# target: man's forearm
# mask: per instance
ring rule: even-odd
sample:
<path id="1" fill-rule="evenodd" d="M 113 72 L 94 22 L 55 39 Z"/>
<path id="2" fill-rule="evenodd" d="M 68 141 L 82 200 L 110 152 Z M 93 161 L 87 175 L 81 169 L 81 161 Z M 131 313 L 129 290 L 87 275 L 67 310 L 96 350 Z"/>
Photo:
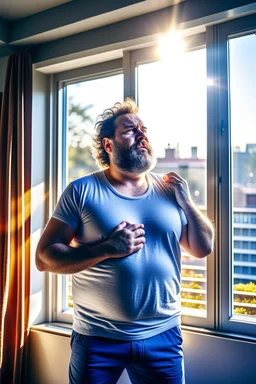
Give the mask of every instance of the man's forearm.
<path id="1" fill-rule="evenodd" d="M 61 274 L 72 274 L 90 268 L 99 263 L 111 257 L 110 252 L 110 248 L 107 242 L 103 242 L 92 246 L 81 246 L 77 248 L 73 247 L 60 243 L 56 243 L 49 245 L 44 249 L 40 251 L 40 255 L 38 255 L 37 260 L 37 267 L 40 271 L 44 271 L 53 272 Z"/>

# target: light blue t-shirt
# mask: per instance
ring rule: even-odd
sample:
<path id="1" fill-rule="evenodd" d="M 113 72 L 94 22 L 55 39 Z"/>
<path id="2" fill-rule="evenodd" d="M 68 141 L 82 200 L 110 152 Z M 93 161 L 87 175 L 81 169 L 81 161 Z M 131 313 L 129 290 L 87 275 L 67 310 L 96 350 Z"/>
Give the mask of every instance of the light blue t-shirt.
<path id="1" fill-rule="evenodd" d="M 89 269 L 73 274 L 72 281 L 72 289 L 74 305 L 74 314 L 73 327 L 76 332 L 86 335 L 107 337 L 124 340 L 133 340 L 151 337 L 180 324 L 180 288 L 181 254 L 179 242 L 183 225 L 187 223 L 184 213 L 177 203 L 168 185 L 162 181 L 160 175 L 148 173 L 149 188 L 145 194 L 135 197 L 130 197 L 120 194 L 109 182 L 102 170 L 73 181 L 64 191 L 52 216 L 68 224 L 76 229 L 75 243 L 94 244 L 108 238 L 112 230 L 122 221 L 144 224 L 146 242 L 141 250 L 126 257 L 118 259 L 109 259 L 101 262 Z"/>

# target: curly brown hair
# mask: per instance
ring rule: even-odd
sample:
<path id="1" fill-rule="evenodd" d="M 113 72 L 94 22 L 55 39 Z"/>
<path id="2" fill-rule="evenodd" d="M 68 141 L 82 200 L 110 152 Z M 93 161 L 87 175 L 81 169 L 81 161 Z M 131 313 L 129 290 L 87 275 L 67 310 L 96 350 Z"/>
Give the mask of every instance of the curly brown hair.
<path id="1" fill-rule="evenodd" d="M 129 97 L 126 97 L 123 103 L 118 102 L 111 108 L 106 109 L 102 114 L 98 116 L 95 126 L 95 131 L 94 135 L 92 139 L 92 154 L 97 163 L 99 167 L 104 169 L 109 167 L 110 163 L 108 154 L 105 150 L 103 143 L 103 138 L 107 138 L 112 139 L 115 135 L 115 131 L 116 127 L 115 125 L 115 121 L 117 117 L 124 114 L 131 113 L 135 114 L 138 112 L 138 108 L 134 99 Z"/>

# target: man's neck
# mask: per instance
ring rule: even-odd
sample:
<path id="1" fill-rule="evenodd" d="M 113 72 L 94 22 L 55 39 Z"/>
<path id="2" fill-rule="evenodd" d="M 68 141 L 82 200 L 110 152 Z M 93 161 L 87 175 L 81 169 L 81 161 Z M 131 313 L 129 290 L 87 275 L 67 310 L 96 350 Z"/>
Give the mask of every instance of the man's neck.
<path id="1" fill-rule="evenodd" d="M 121 193 L 128 196 L 138 196 L 142 195 L 147 191 L 148 187 L 148 181 L 146 173 L 138 174 L 127 172 L 122 171 L 113 167 L 110 167 L 104 171 L 107 178 L 111 185 Z"/>

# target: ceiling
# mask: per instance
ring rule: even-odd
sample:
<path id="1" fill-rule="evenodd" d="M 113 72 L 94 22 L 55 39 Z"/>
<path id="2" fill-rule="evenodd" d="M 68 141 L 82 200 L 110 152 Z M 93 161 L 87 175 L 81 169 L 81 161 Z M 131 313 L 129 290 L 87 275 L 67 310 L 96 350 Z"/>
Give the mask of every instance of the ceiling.
<path id="1" fill-rule="evenodd" d="M 0 57 L 5 57 L 27 47 L 33 52 L 34 62 L 42 62 L 47 61 L 49 66 L 58 61 L 73 61 L 70 65 L 74 67 L 74 59 L 78 60 L 77 66 L 83 66 L 86 59 L 91 64 L 100 60 L 109 60 L 108 52 L 115 58 L 121 58 L 123 50 L 147 45 L 152 36 L 156 36 L 164 31 L 172 25 L 173 20 L 180 25 L 184 32 L 193 34 L 205 31 L 205 26 L 221 22 L 245 15 L 256 13 L 256 2 L 248 0 L 227 0 L 223 1 L 211 0 L 63 0 L 0 0 Z M 61 70 L 55 67 L 48 70 Z"/>
<path id="2" fill-rule="evenodd" d="M 121 21 L 158 10 L 159 10 L 187 0 L 92 0 L 0 0 L 0 42 L 9 44 L 13 46 L 39 44 L 59 39 Z"/>
<path id="3" fill-rule="evenodd" d="M 8 21 L 12 21 L 29 16 L 60 5 L 71 1 L 73 0 L 0 0 L 0 19 Z"/>

